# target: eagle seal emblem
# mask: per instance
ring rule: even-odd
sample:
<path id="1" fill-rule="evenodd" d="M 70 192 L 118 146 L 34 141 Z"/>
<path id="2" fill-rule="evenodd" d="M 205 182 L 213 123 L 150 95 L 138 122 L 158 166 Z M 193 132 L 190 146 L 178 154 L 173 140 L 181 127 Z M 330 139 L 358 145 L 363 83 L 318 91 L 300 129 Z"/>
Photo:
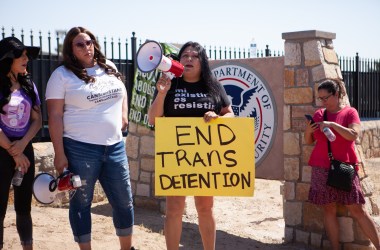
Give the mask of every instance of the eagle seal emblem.
<path id="1" fill-rule="evenodd" d="M 228 64 L 224 63 L 223 65 L 215 65 L 212 70 L 214 75 L 224 87 L 231 102 L 232 108 L 236 117 L 250 117 L 254 118 L 255 128 L 255 166 L 257 167 L 262 161 L 270 150 L 273 142 L 277 126 L 276 107 L 275 100 L 266 82 L 255 70 L 239 64 L 228 62 Z"/>

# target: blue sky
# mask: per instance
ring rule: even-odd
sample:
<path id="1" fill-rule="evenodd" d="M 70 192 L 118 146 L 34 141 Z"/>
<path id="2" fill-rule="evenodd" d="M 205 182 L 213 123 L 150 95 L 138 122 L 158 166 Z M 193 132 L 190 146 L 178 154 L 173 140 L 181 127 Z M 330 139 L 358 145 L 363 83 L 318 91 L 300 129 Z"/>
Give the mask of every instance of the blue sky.
<path id="1" fill-rule="evenodd" d="M 267 43 L 272 50 L 283 50 L 282 33 L 307 30 L 320 30 L 336 33 L 334 44 L 336 52 L 342 56 L 354 56 L 357 51 L 361 57 L 375 58 L 380 59 L 380 0 L 320 0 L 316 1 L 302 0 L 235 0 L 231 1 L 223 0 L 195 0 L 189 1 L 159 0 L 139 0 L 135 1 L 121 0 L 96 1 L 74 0 L 57 1 L 53 0 L 1 0 L 0 26 L 4 26 L 6 34 L 9 35 L 13 26 L 17 36 L 22 28 L 28 32 L 32 29 L 36 36 L 40 30 L 45 37 L 49 31 L 54 34 L 56 30 L 67 30 L 74 26 L 85 26 L 101 39 L 106 35 L 109 40 L 112 36 L 116 41 L 120 38 L 124 40 L 130 38 L 133 31 L 140 40 L 151 39 L 163 42 L 184 43 L 190 40 L 197 41 L 204 45 L 248 48 L 250 41 L 254 37 L 259 49 L 264 49 Z M 28 44 L 28 38 L 25 43 Z"/>

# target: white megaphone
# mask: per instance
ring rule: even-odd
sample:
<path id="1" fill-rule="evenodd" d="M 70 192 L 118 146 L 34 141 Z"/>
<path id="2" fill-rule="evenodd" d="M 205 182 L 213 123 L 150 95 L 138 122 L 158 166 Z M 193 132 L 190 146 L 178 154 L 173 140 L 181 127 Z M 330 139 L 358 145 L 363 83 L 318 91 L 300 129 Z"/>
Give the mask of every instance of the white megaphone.
<path id="1" fill-rule="evenodd" d="M 144 73 L 150 72 L 157 68 L 158 69 L 166 73 L 171 79 L 175 76 L 176 77 L 181 77 L 184 71 L 184 67 L 182 64 L 163 55 L 163 51 L 161 46 L 158 42 L 154 41 L 149 41 L 141 45 L 137 53 L 137 66 L 140 71 Z"/>
<path id="2" fill-rule="evenodd" d="M 50 204 L 54 202 L 55 200 L 56 195 L 59 191 L 55 188 L 51 188 L 52 183 L 55 182 L 55 177 L 48 173 L 40 173 L 34 178 L 33 187 L 33 195 L 37 201 L 43 204 Z"/>
<path id="3" fill-rule="evenodd" d="M 56 178 L 48 173 L 40 173 L 34 178 L 33 187 L 33 195 L 37 201 L 43 204 L 51 204 L 59 198 L 56 194 L 61 193 L 68 191 L 71 197 L 74 195 L 77 188 L 82 186 L 83 184 L 79 176 L 80 175 L 75 175 L 65 169 L 62 174 L 61 174 Z"/>

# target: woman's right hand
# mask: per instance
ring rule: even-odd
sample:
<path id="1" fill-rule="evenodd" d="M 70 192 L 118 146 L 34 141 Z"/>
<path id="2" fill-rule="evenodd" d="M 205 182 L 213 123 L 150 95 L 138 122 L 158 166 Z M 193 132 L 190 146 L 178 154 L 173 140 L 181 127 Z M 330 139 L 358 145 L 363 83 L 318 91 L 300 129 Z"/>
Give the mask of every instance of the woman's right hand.
<path id="1" fill-rule="evenodd" d="M 306 128 L 304 132 L 304 137 L 306 145 L 307 144 L 312 144 L 314 141 L 313 132 L 318 129 L 319 125 L 316 123 L 311 123 L 313 122 L 308 120 L 307 123 Z"/>
<path id="2" fill-rule="evenodd" d="M 64 154 L 62 155 L 57 155 L 56 153 L 54 160 L 54 165 L 56 170 L 59 174 L 63 173 L 63 172 L 66 167 L 67 170 L 68 166 L 68 162 L 67 158 Z"/>
<path id="3" fill-rule="evenodd" d="M 319 125 L 316 123 L 311 122 L 313 121 L 307 121 L 307 125 L 306 128 L 305 133 L 310 134 L 312 134 L 317 128 L 318 130 Z"/>
<path id="4" fill-rule="evenodd" d="M 156 84 L 156 86 L 158 93 L 165 94 L 166 96 L 166 94 L 169 90 L 171 86 L 171 80 L 164 72 L 161 77 L 159 79 Z"/>

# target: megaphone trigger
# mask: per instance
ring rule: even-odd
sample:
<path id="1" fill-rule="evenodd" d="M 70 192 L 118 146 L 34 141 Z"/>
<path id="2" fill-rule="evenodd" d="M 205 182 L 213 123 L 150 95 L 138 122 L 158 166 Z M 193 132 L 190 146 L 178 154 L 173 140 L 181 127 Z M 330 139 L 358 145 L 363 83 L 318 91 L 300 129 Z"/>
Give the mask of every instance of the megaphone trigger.
<path id="1" fill-rule="evenodd" d="M 172 80 L 173 79 L 175 75 L 173 73 L 169 72 L 164 72 L 164 74 L 170 78 Z M 164 87 L 162 86 L 159 87 L 162 89 L 164 89 Z"/>

